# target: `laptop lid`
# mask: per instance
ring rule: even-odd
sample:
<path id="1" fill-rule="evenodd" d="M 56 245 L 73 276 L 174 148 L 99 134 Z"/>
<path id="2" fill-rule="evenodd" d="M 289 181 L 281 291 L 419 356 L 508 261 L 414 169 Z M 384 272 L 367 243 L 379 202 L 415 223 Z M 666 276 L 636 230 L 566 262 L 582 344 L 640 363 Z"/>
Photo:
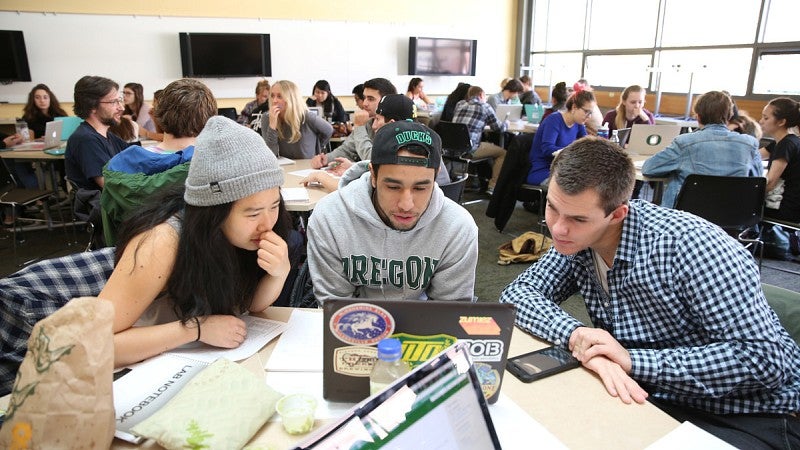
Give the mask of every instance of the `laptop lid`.
<path id="1" fill-rule="evenodd" d="M 624 147 L 628 142 L 629 137 L 631 132 L 631 128 L 623 128 L 617 130 L 617 134 L 619 139 L 619 142 L 620 146 Z"/>
<path id="2" fill-rule="evenodd" d="M 44 138 L 44 149 L 47 149 L 59 147 L 61 144 L 61 140 L 63 128 L 63 121 L 51 121 L 46 123 Z"/>
<path id="3" fill-rule="evenodd" d="M 678 125 L 656 125 L 634 124 L 631 131 L 627 150 L 631 153 L 639 155 L 652 155 L 660 151 L 670 144 L 674 138 L 680 134 L 681 127 Z"/>
<path id="4" fill-rule="evenodd" d="M 61 139 L 67 141 L 72 134 L 83 121 L 84 120 L 76 116 L 69 116 L 65 117 L 55 117 L 54 120 L 64 122 Z"/>
<path id="5" fill-rule="evenodd" d="M 324 111 L 323 107 L 315 106 L 313 107 L 308 107 L 308 110 L 314 114 L 319 117 L 324 118 Z"/>
<path id="6" fill-rule="evenodd" d="M 377 356 L 377 343 L 384 338 L 393 337 L 400 339 L 403 345 L 403 358 L 412 368 L 421 364 L 440 351 L 458 341 L 467 342 L 488 402 L 493 404 L 498 398 L 515 318 L 514 305 L 483 302 L 476 303 L 464 302 L 396 300 L 336 299 L 325 301 L 323 305 L 323 398 L 333 401 L 359 402 L 369 395 L 369 376 L 373 362 Z"/>
<path id="7" fill-rule="evenodd" d="M 296 449 L 388 448 L 452 449 L 461 448 L 500 449 L 500 443 L 484 398 L 480 381 L 470 357 L 470 345 L 465 342 L 458 342 L 432 358 L 376 395 L 355 406 L 337 421 L 298 445 Z"/>
<path id="8" fill-rule="evenodd" d="M 514 121 L 520 120 L 522 118 L 523 108 L 523 104 L 498 104 L 496 110 L 496 114 L 497 118 L 501 121 L 505 120 Z"/>

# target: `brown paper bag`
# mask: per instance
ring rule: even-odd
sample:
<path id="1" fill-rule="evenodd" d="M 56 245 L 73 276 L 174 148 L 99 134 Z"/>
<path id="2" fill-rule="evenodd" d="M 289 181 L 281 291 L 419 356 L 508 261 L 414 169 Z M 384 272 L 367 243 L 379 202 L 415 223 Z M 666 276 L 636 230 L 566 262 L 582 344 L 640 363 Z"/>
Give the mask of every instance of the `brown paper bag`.
<path id="1" fill-rule="evenodd" d="M 497 264 L 502 265 L 507 265 L 514 263 L 532 262 L 537 260 L 547 252 L 552 244 L 551 239 L 541 234 L 533 232 L 526 232 L 516 238 L 498 247 L 499 253 Z"/>
<path id="2" fill-rule="evenodd" d="M 114 352 L 112 324 L 113 320 L 113 306 L 110 302 L 91 297 L 72 299 L 62 308 L 36 324 L 28 341 L 28 350 L 17 374 L 4 424 L 0 432 L 0 448 L 15 449 L 108 449 L 113 439 L 115 418 L 112 394 L 112 379 Z"/>

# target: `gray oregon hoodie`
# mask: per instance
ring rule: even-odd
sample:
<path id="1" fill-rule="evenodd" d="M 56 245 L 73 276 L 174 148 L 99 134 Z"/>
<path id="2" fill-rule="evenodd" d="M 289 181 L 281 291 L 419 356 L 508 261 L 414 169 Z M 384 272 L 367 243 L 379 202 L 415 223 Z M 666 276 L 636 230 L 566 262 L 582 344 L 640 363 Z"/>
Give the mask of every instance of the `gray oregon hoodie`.
<path id="1" fill-rule="evenodd" d="M 386 225 L 379 216 L 372 202 L 371 174 L 367 172 L 319 201 L 311 215 L 308 227 L 308 261 L 316 298 L 321 301 L 333 298 L 353 298 L 460 300 L 473 301 L 474 283 L 478 251 L 476 223 L 466 209 L 446 198 L 438 186 L 434 188 L 429 206 L 413 229 L 408 231 L 397 231 Z"/>

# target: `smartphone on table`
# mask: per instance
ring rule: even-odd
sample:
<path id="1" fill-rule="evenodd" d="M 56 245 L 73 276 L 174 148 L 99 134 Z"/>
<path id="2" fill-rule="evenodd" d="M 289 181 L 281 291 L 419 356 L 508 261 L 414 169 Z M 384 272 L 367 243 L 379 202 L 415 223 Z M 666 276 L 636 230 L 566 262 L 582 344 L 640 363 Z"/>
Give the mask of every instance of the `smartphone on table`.
<path id="1" fill-rule="evenodd" d="M 527 383 L 558 373 L 574 368 L 578 367 L 582 364 L 576 359 L 566 350 L 560 347 L 548 347 L 536 351 L 509 358 L 507 362 L 507 370 L 522 381 Z"/>

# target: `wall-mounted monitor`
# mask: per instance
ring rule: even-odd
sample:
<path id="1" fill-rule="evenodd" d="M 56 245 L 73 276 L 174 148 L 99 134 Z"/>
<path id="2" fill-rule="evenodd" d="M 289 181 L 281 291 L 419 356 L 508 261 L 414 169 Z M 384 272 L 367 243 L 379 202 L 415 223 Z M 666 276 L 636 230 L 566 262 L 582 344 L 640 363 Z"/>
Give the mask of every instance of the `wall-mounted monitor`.
<path id="1" fill-rule="evenodd" d="M 3 61 L 0 65 L 0 82 L 4 83 L 16 81 L 31 81 L 31 77 L 29 67 L 26 48 L 23 33 L 22 31 L 0 30 L 0 55 L 3 55 Z"/>
<path id="2" fill-rule="evenodd" d="M 183 77 L 192 77 L 221 78 L 230 77 L 271 76 L 270 34 L 206 33 L 191 33 L 181 32 L 179 36 Z"/>
<path id="3" fill-rule="evenodd" d="M 476 58 L 477 40 L 419 37 L 409 37 L 408 66 L 410 75 L 439 75 L 474 76 L 476 72 Z"/>

